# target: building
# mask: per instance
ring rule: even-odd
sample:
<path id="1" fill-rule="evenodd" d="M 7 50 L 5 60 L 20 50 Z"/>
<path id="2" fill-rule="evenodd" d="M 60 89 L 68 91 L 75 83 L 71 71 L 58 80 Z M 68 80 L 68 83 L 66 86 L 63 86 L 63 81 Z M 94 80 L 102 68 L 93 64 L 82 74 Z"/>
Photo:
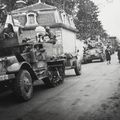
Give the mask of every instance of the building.
<path id="1" fill-rule="evenodd" d="M 56 53 L 54 54 L 60 54 L 64 52 L 75 52 L 76 40 L 76 33 L 77 31 L 74 24 L 72 16 L 71 16 L 67 14 L 62 10 L 58 10 L 56 7 L 48 5 L 44 3 L 40 3 L 42 2 L 39 0 L 39 2 L 35 4 L 21 8 L 17 9 L 13 11 L 12 10 L 12 14 L 15 20 L 16 18 L 24 28 L 23 29 L 22 38 L 28 38 L 35 39 L 36 34 L 35 29 L 38 26 L 49 26 L 54 33 L 56 34 L 57 40 L 57 44 L 53 46 L 56 48 L 54 52 Z"/>
<path id="2" fill-rule="evenodd" d="M 117 50 L 118 44 L 118 40 L 116 36 L 111 36 L 107 39 L 110 40 L 108 42 L 112 47 L 114 50 Z"/>

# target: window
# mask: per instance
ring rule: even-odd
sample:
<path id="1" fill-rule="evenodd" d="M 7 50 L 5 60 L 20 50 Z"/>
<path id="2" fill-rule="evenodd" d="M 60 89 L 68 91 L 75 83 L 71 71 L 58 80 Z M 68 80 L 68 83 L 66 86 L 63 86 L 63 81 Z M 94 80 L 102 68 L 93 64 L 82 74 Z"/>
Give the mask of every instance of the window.
<path id="1" fill-rule="evenodd" d="M 29 24 L 35 24 L 35 16 L 33 14 L 29 14 L 31 15 L 28 15 L 28 18 Z"/>
<path id="2" fill-rule="evenodd" d="M 63 11 L 63 13 L 61 13 L 62 18 L 62 22 L 65 24 L 66 15 Z"/>
<path id="3" fill-rule="evenodd" d="M 36 19 L 37 14 L 33 12 L 31 12 L 27 14 L 27 21 L 26 26 L 37 25 L 39 24 L 37 22 Z"/>
<path id="4" fill-rule="evenodd" d="M 63 23 L 65 23 L 66 17 L 65 13 L 64 15 L 63 13 Z"/>

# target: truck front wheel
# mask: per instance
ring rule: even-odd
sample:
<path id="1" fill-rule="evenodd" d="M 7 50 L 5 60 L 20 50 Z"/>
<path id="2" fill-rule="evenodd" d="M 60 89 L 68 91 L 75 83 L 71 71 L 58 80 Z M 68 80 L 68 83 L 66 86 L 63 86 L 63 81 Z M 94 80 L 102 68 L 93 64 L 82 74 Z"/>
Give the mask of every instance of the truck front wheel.
<path id="1" fill-rule="evenodd" d="M 26 70 L 20 70 L 16 77 L 15 81 L 14 82 L 14 92 L 15 94 L 20 100 L 27 101 L 32 98 L 33 92 L 33 86 L 32 79 L 30 73 Z"/>

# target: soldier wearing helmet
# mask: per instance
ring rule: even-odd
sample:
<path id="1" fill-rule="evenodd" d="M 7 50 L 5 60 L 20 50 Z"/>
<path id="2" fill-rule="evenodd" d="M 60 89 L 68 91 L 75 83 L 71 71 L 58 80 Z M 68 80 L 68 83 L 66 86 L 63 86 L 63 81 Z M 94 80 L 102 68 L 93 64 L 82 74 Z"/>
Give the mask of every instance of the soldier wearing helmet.
<path id="1" fill-rule="evenodd" d="M 48 43 L 52 43 L 55 44 L 56 42 L 56 35 L 52 32 L 51 31 L 49 26 L 47 26 L 46 28 L 45 26 L 46 34 L 45 36 L 48 36 L 50 40 L 49 39 Z"/>

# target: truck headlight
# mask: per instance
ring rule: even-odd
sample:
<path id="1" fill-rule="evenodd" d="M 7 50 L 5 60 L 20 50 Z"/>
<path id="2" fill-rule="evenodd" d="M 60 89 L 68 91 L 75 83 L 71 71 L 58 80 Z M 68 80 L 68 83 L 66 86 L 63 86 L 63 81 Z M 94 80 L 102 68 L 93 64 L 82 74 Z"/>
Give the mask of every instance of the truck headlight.
<path id="1" fill-rule="evenodd" d="M 18 63 L 18 61 L 16 57 L 14 56 L 9 56 L 11 57 L 7 57 L 6 64 L 8 66 L 10 66 L 15 63 Z"/>
<path id="2" fill-rule="evenodd" d="M 7 57 L 6 63 L 7 69 L 7 71 L 11 72 L 13 71 L 17 71 L 21 68 L 20 67 L 19 63 L 16 57 L 14 56 L 9 56 L 11 57 Z"/>

